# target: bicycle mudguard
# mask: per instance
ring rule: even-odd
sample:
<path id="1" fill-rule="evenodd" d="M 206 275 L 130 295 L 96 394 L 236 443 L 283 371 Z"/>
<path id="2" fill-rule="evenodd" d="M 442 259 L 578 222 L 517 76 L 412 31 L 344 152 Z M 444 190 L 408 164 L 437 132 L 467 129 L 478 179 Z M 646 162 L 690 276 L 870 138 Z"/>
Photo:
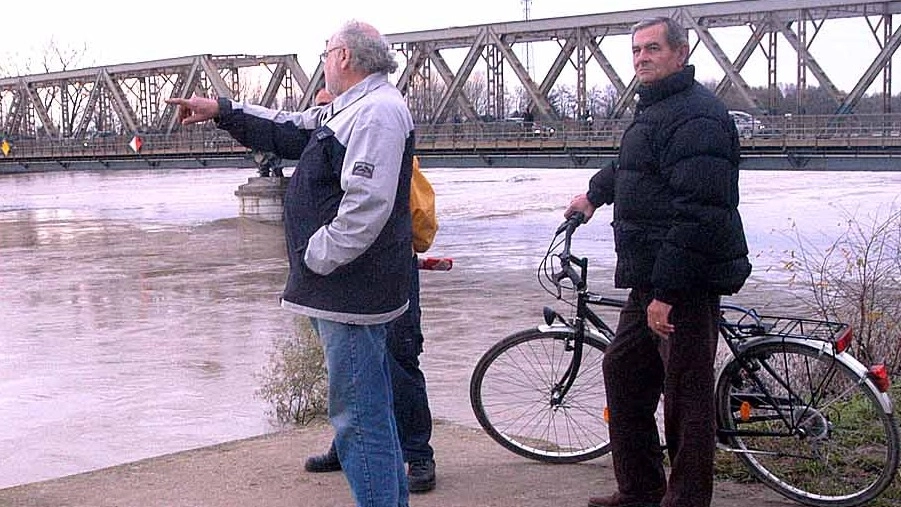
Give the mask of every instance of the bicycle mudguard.
<path id="1" fill-rule="evenodd" d="M 761 336 L 744 340 L 736 344 L 736 349 L 740 355 L 747 350 L 763 344 L 773 343 L 778 344 L 787 343 L 794 344 L 817 351 L 822 356 L 828 356 L 845 366 L 858 376 L 861 382 L 867 385 L 875 396 L 885 414 L 893 415 L 893 403 L 888 394 L 880 391 L 873 382 L 869 375 L 869 370 L 856 358 L 846 351 L 838 354 L 835 353 L 832 343 L 820 340 L 805 339 L 801 337 L 767 336 Z M 716 376 L 716 385 L 719 385 L 720 379 L 726 367 L 735 358 L 730 353 L 720 366 Z"/>
<path id="2" fill-rule="evenodd" d="M 560 332 L 567 333 L 575 333 L 574 329 L 570 326 L 557 323 L 549 325 L 543 323 L 536 327 L 542 333 Z M 586 325 L 585 331 L 586 335 L 606 345 L 610 345 L 611 339 L 603 333 L 601 333 Z"/>

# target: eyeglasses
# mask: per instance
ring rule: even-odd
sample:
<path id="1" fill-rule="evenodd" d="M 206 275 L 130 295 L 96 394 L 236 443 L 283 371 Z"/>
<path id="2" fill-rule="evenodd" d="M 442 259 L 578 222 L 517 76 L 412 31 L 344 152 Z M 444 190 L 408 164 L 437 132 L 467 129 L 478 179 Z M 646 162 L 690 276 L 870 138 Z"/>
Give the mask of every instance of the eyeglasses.
<path id="1" fill-rule="evenodd" d="M 343 46 L 339 46 L 328 49 L 327 49 L 320 54 L 320 60 L 323 62 L 327 59 L 328 55 L 333 51 L 340 49 L 345 49 L 345 47 Z"/>

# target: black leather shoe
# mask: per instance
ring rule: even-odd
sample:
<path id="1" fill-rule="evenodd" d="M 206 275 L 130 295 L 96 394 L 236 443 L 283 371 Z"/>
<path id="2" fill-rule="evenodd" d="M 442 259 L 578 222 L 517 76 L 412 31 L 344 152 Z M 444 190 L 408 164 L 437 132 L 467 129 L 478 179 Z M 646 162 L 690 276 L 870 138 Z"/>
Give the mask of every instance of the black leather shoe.
<path id="1" fill-rule="evenodd" d="M 320 455 L 310 456 L 306 461 L 304 467 L 306 471 L 313 473 L 321 473 L 341 471 L 342 467 L 334 447 L 331 447 L 327 453 Z"/>
<path id="2" fill-rule="evenodd" d="M 631 498 L 617 492 L 607 496 L 589 497 L 588 507 L 660 507 L 660 501 Z M 655 494 L 654 497 L 659 496 Z"/>
<path id="3" fill-rule="evenodd" d="M 430 491 L 434 489 L 436 485 L 436 481 L 435 464 L 434 460 L 429 459 L 425 460 L 415 460 L 410 462 L 407 475 L 408 481 L 408 490 L 412 493 L 421 493 Z"/>

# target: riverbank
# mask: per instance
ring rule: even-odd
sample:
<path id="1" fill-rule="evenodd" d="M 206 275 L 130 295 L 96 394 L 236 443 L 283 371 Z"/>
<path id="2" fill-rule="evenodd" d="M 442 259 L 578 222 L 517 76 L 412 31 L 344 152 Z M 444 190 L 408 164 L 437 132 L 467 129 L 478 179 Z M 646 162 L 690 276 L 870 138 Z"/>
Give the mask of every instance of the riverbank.
<path id="1" fill-rule="evenodd" d="M 7 507 L 292 507 L 300 506 L 343 507 L 354 504 L 342 473 L 312 474 L 303 471 L 303 462 L 307 455 L 325 450 L 331 438 L 331 429 L 325 424 L 171 454 L 77 475 L 0 490 L 0 505 Z M 547 465 L 518 457 L 493 442 L 482 431 L 447 423 L 436 423 L 433 439 L 438 467 L 438 486 L 435 491 L 410 497 L 413 507 L 496 506 L 545 507 L 549 505 L 585 506 L 589 495 L 608 491 L 615 487 L 609 457 L 573 465 Z M 761 486 L 717 483 L 713 507 L 786 507 L 795 505 Z"/>
<path id="2" fill-rule="evenodd" d="M 267 405 L 256 393 L 274 341 L 295 335 L 294 317 L 277 306 L 287 273 L 283 227 L 238 218 L 234 191 L 256 172 L 211 169 L 71 172 L 0 177 L 4 200 L 0 204 L 0 311 L 4 316 L 0 339 L 4 362 L 0 383 L 0 489 L 42 481 L 272 432 Z M 504 335 L 539 324 L 543 305 L 569 311 L 539 286 L 535 271 L 571 197 L 584 189 L 592 171 L 492 169 L 431 170 L 427 173 L 437 193 L 441 228 L 429 255 L 454 258 L 453 271 L 422 271 L 423 326 L 426 342 L 422 359 L 433 415 L 448 421 L 477 428 L 469 401 L 469 380 L 478 358 Z M 826 248 L 842 230 L 842 210 L 854 210 L 860 217 L 896 200 L 901 173 L 838 175 L 811 172 L 771 173 L 742 178 L 742 209 L 755 269 L 747 286 L 731 301 L 757 308 L 760 312 L 794 314 L 807 290 L 789 282 L 783 266 L 796 247 L 791 230 L 803 234 L 815 249 Z M 613 249 L 609 207 L 576 233 L 575 251 L 590 258 L 590 288 L 608 297 L 624 297 L 612 288 Z"/>

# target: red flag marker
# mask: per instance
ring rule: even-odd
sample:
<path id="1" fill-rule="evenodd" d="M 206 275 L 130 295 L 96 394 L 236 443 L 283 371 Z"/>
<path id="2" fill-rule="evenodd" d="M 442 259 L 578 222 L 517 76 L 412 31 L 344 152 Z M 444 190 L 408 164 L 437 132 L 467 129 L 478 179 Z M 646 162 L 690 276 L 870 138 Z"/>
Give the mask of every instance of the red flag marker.
<path id="1" fill-rule="evenodd" d="M 143 142 L 141 138 L 135 135 L 131 140 L 129 143 L 129 147 L 136 153 L 140 152 Z"/>

